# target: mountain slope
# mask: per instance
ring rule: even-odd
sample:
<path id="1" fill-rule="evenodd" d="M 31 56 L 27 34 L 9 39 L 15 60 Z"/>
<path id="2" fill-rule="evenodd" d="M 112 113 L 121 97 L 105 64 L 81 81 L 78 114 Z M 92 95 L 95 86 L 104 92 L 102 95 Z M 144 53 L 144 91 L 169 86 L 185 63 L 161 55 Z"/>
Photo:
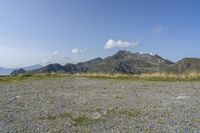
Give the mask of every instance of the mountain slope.
<path id="1" fill-rule="evenodd" d="M 76 64 L 73 64 L 69 63 L 63 66 L 59 64 L 50 64 L 46 66 L 30 71 L 27 71 L 27 73 L 46 73 L 55 72 L 80 73 L 94 72 L 111 73 L 117 73 L 134 74 L 149 73 L 163 71 L 167 72 L 180 73 L 187 72 L 196 71 L 200 72 L 200 59 L 196 58 L 186 58 L 177 62 L 178 63 L 174 63 L 161 57 L 157 55 L 134 53 L 133 53 L 129 51 L 121 50 L 112 56 L 107 57 L 103 59 L 101 58 L 96 58 L 85 62 L 81 62 Z M 20 75 L 20 72 L 24 73 L 24 71 L 15 71 L 15 73 L 19 73 Z"/>
<path id="2" fill-rule="evenodd" d="M 15 70 L 10 73 L 10 75 L 16 75 L 21 74 L 25 74 L 27 72 L 22 68 Z"/>
<path id="3" fill-rule="evenodd" d="M 192 72 L 200 72 L 200 59 L 198 58 L 185 58 L 179 61 L 175 64 L 171 66 L 166 70 L 169 72 L 177 73 Z"/>
<path id="4" fill-rule="evenodd" d="M 41 68 L 44 66 L 37 64 L 35 65 L 24 67 L 22 68 L 26 71 L 29 71 Z"/>
<path id="5" fill-rule="evenodd" d="M 78 67 L 78 68 L 80 72 L 98 72 L 103 71 L 103 68 L 99 69 L 97 66 L 102 64 L 104 61 L 102 58 L 98 57 L 99 58 L 96 58 L 86 62 L 82 62 L 75 65 Z"/>
<path id="6" fill-rule="evenodd" d="M 41 68 L 31 71 L 29 72 L 34 73 L 40 73 L 59 72 L 66 72 L 71 73 L 82 72 L 86 73 L 87 72 L 94 72 L 113 73 L 120 73 L 135 74 L 152 72 L 159 71 L 163 68 L 168 67 L 168 66 L 173 64 L 173 62 L 164 59 L 157 55 L 143 54 L 137 53 L 133 53 L 128 51 L 122 50 L 120 50 L 115 54 L 104 59 L 100 58 L 96 58 L 88 61 L 75 64 L 71 64 L 69 63 L 63 66 L 59 64 L 51 64 Z"/>
<path id="7" fill-rule="evenodd" d="M 172 64 L 174 64 L 168 60 L 166 60 L 156 55 L 155 56 L 148 54 L 133 53 L 128 51 L 122 50 L 120 50 L 115 54 L 104 59 L 98 58 L 92 60 L 87 62 L 79 63 L 76 65 L 79 67 L 85 72 L 96 72 L 115 73 L 126 73 L 131 74 L 144 73 L 158 71 L 163 67 L 166 67 Z"/>
<path id="8" fill-rule="evenodd" d="M 12 69 L 0 67 L 0 75 L 8 75 L 14 70 L 16 69 Z"/>
<path id="9" fill-rule="evenodd" d="M 6 71 L 8 72 L 4 75 L 9 75 L 9 74 L 13 75 L 22 74 L 26 73 L 26 71 L 31 71 L 37 69 L 42 68 L 42 66 L 38 64 L 34 65 L 21 68 L 17 68 L 9 69 L 9 71 Z"/>
<path id="10" fill-rule="evenodd" d="M 57 63 L 55 64 L 50 64 L 41 68 L 30 71 L 30 72 L 35 73 L 43 73 L 58 72 L 64 72 L 64 66 L 61 65 Z"/>
<path id="11" fill-rule="evenodd" d="M 6 68 L 0 67 L 0 75 L 8 75 L 12 72 L 14 71 L 17 72 L 18 74 L 18 71 L 20 68 Z M 26 71 L 29 71 L 41 68 L 42 66 L 38 64 L 30 66 L 21 68 L 23 69 Z M 15 70 L 16 70 L 17 71 L 15 71 Z M 20 72 L 20 71 L 19 70 L 19 72 Z"/>

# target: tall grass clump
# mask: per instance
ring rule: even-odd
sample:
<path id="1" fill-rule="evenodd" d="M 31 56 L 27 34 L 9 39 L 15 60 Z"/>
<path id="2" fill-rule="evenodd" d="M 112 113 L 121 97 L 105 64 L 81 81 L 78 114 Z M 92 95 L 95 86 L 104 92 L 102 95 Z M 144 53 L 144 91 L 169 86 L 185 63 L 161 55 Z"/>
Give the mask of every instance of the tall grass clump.
<path id="1" fill-rule="evenodd" d="M 200 81 L 200 73 L 196 72 L 190 72 L 178 74 L 170 73 L 161 73 L 157 72 L 157 73 L 148 74 L 144 74 L 140 75 L 143 77 L 141 78 L 147 78 L 149 80 L 153 80 L 157 81 L 155 80 L 170 81 Z"/>
<path id="2" fill-rule="evenodd" d="M 124 74 L 118 73 L 77 73 L 75 74 L 74 75 L 74 76 L 81 77 L 95 78 L 102 79 L 129 79 L 133 78 L 133 75 Z"/>

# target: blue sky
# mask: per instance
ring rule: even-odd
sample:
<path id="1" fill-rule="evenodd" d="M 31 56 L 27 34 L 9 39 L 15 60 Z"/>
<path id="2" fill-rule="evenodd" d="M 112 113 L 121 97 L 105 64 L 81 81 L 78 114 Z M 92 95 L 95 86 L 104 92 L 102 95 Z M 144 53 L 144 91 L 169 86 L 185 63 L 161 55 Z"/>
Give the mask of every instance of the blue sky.
<path id="1" fill-rule="evenodd" d="M 200 18 L 199 14 L 200 10 L 199 6 L 200 2 L 199 0 L 0 0 L 0 66 L 7 67 L 18 67 L 36 64 L 44 64 L 56 62 L 63 64 L 70 62 L 74 63 L 91 59 L 99 56 L 101 57 L 105 57 L 113 54 L 120 49 L 125 49 L 134 52 L 154 53 L 171 60 L 176 61 L 184 57 L 200 57 L 200 24 Z"/>

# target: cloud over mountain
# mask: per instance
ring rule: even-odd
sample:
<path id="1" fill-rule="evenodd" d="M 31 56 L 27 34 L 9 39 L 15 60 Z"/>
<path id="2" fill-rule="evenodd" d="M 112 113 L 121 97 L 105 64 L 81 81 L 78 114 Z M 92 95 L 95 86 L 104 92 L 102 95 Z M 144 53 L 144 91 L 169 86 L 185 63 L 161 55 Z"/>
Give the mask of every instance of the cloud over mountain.
<path id="1" fill-rule="evenodd" d="M 106 43 L 104 47 L 106 49 L 120 48 L 135 47 L 140 44 L 140 41 L 138 40 L 134 42 L 130 42 L 126 41 L 118 40 L 109 39 Z"/>
<path id="2" fill-rule="evenodd" d="M 80 54 L 86 51 L 87 49 L 86 48 L 82 49 L 78 48 L 73 48 L 72 51 L 73 54 Z"/>
<path id="3" fill-rule="evenodd" d="M 45 65 L 53 63 L 57 63 L 64 64 L 69 61 L 69 57 L 68 59 L 65 55 L 58 51 L 54 51 L 53 54 L 42 60 L 40 63 L 41 64 Z"/>

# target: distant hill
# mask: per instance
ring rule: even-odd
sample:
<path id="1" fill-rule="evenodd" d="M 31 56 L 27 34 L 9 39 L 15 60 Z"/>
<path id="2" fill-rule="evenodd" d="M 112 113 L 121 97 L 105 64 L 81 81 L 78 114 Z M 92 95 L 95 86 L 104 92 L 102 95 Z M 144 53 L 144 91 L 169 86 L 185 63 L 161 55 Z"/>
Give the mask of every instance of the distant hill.
<path id="1" fill-rule="evenodd" d="M 167 69 L 168 72 L 178 73 L 191 72 L 200 72 L 200 59 L 198 58 L 185 58 L 181 60 L 174 64 L 168 68 Z"/>
<path id="2" fill-rule="evenodd" d="M 83 62 L 76 64 L 77 70 L 80 72 L 97 72 L 106 71 L 104 69 L 103 62 L 104 64 L 104 60 L 101 58 L 99 57 L 85 62 Z M 98 68 L 101 67 L 101 69 Z"/>
<path id="3" fill-rule="evenodd" d="M 98 58 L 92 60 L 87 62 L 79 63 L 76 65 L 79 67 L 83 70 L 84 69 L 85 71 L 83 72 L 93 72 L 120 73 L 136 74 L 141 73 L 151 72 L 155 71 L 159 71 L 162 67 L 166 67 L 169 65 L 173 64 L 173 62 L 171 62 L 160 57 L 156 55 L 155 56 L 153 55 L 147 54 L 133 53 L 128 51 L 122 50 L 120 50 L 115 54 L 104 59 Z"/>
<path id="4" fill-rule="evenodd" d="M 29 71 L 30 71 L 44 67 L 41 65 L 37 64 L 35 65 L 24 67 L 23 68 L 24 70 Z"/>
<path id="5" fill-rule="evenodd" d="M 10 73 L 10 75 L 16 75 L 21 74 L 25 74 L 27 72 L 22 68 L 15 70 Z"/>
<path id="6" fill-rule="evenodd" d="M 11 69 L 8 71 L 7 72 L 5 75 L 10 75 L 8 74 L 15 75 L 25 73 L 27 72 L 25 71 L 30 71 L 44 67 L 41 65 L 37 64 L 35 65 L 29 66 L 21 68 L 15 68 Z"/>
<path id="7" fill-rule="evenodd" d="M 133 53 L 129 51 L 121 50 L 112 56 L 107 57 L 103 59 L 99 57 L 85 62 L 81 62 L 76 64 L 71 64 L 69 63 L 63 66 L 59 64 L 50 64 L 41 68 L 30 71 L 27 72 L 32 73 L 39 73 L 60 72 L 75 73 L 78 72 L 85 73 L 90 72 L 94 72 L 115 73 L 120 73 L 135 74 L 151 72 L 159 71 L 163 68 L 169 67 L 170 65 L 174 64 L 174 63 L 161 57 L 157 55 L 134 53 Z"/>
<path id="8" fill-rule="evenodd" d="M 62 65 L 55 63 L 57 64 L 50 64 L 41 68 L 39 68 L 31 71 L 34 73 L 45 73 L 56 72 L 63 71 L 64 67 Z"/>
<path id="9" fill-rule="evenodd" d="M 89 73 L 94 72 L 113 73 L 136 74 L 146 73 L 159 72 L 163 71 L 166 72 L 180 73 L 187 72 L 196 71 L 200 72 L 200 59 L 196 58 L 186 58 L 181 60 L 176 63 L 174 63 L 171 61 L 163 58 L 157 55 L 145 54 L 137 53 L 139 52 L 133 53 L 129 51 L 121 50 L 111 56 L 107 57 L 103 59 L 99 57 L 85 62 L 81 62 L 76 64 L 73 64 L 69 63 L 63 66 L 59 64 L 50 64 L 46 66 L 32 70 L 25 71 L 29 73 L 42 73 L 59 72 L 64 73 L 62 72 L 73 73 Z M 16 73 L 20 73 L 20 71 L 16 71 L 18 72 Z M 21 71 L 23 73 L 25 72 L 24 71 Z"/>
<path id="10" fill-rule="evenodd" d="M 5 68 L 1 67 L 0 68 L 0 75 L 8 75 L 14 70 L 16 69 Z"/>

